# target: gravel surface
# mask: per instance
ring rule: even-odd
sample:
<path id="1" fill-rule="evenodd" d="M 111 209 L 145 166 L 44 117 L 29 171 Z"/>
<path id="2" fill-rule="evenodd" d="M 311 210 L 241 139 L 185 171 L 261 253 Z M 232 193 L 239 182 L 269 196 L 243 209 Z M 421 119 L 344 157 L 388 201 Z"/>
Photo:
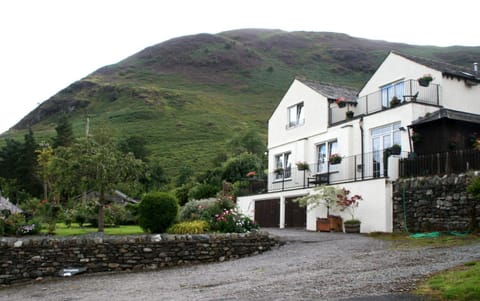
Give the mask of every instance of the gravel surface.
<path id="1" fill-rule="evenodd" d="M 0 300 L 18 301 L 23 300 L 211 300 L 410 300 L 414 297 L 403 294 L 413 288 L 416 282 L 430 273 L 446 269 L 468 261 L 480 259 L 480 244 L 448 248 L 424 248 L 401 250 L 392 248 L 391 243 L 363 236 L 338 233 L 318 233 L 299 230 L 289 230 L 267 229 L 271 233 L 280 237 L 285 244 L 271 251 L 255 256 L 227 262 L 167 269 L 151 272 L 76 276 L 53 281 L 47 281 L 8 288 L 0 289 Z"/>

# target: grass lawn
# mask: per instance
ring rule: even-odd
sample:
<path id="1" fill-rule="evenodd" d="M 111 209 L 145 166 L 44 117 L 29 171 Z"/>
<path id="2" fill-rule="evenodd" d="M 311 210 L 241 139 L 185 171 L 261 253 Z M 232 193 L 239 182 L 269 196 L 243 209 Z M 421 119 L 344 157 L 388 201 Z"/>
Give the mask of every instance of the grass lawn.
<path id="1" fill-rule="evenodd" d="M 461 301 L 480 300 L 480 261 L 472 262 L 467 263 L 462 266 L 434 275 L 424 283 L 416 290 L 416 294 L 426 296 L 434 300 L 459 300 Z"/>
<path id="2" fill-rule="evenodd" d="M 56 236 L 70 236 L 86 234 L 94 232 L 97 232 L 97 228 L 89 227 L 85 226 L 81 228 L 78 224 L 72 223 L 71 227 L 67 227 L 64 223 L 57 223 L 56 228 Z M 128 226 L 110 227 L 106 227 L 103 232 L 107 235 L 127 235 L 140 234 L 144 234 L 143 230 L 139 226 L 135 225 L 126 225 Z M 46 234 L 49 231 L 46 228 L 41 232 Z"/>

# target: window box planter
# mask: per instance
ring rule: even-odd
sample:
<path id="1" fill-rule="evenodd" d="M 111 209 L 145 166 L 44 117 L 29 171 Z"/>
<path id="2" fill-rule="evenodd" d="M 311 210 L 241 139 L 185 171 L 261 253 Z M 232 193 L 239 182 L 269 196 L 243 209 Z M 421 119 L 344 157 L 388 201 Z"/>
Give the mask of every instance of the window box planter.
<path id="1" fill-rule="evenodd" d="M 431 75 L 427 74 L 426 75 L 422 76 L 424 77 L 418 78 L 419 85 L 424 87 L 428 87 L 430 83 L 433 79 Z"/>

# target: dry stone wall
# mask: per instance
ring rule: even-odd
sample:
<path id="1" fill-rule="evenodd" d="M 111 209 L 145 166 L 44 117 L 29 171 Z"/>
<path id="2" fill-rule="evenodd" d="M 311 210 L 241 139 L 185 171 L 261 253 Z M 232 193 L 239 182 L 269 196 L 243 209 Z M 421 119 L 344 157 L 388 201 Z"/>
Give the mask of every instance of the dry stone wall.
<path id="1" fill-rule="evenodd" d="M 269 250 L 278 244 L 278 240 L 264 231 L 245 234 L 189 235 L 150 235 L 128 236 L 90 236 L 59 238 L 40 237 L 24 238 L 0 238 L 0 285 L 8 284 L 46 277 L 57 277 L 64 268 L 86 268 L 87 273 L 118 271 L 130 271 L 153 270 L 165 267 L 214 262 L 219 262 L 257 254 Z"/>
<path id="2" fill-rule="evenodd" d="M 467 194 L 466 187 L 473 175 L 459 174 L 452 174 L 441 177 L 437 176 L 402 179 L 397 180 L 393 186 L 393 225 L 394 231 L 422 232 L 435 231 L 464 231 L 468 230 L 472 219 L 472 214 L 475 210 L 477 218 L 480 222 L 480 202 L 476 201 Z"/>

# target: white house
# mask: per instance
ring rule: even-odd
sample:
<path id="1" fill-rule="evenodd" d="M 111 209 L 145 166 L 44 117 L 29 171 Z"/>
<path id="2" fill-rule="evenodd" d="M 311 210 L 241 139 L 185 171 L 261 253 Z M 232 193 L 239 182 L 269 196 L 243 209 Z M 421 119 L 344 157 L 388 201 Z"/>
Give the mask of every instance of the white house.
<path id="1" fill-rule="evenodd" d="M 268 193 L 240 197 L 237 202 L 241 211 L 253 218 L 262 226 L 285 227 L 304 227 L 309 230 L 316 230 L 316 217 L 326 217 L 326 209 L 320 207 L 310 210 L 299 208 L 293 199 L 311 193 L 313 187 L 320 184 L 335 185 L 349 189 L 354 194 L 360 194 L 364 199 L 356 211 L 356 217 L 362 221 L 361 232 L 383 231 L 392 232 L 392 186 L 398 167 L 398 156 L 384 158 L 384 150 L 396 144 L 401 147 L 401 156 L 407 156 L 413 149 L 409 127 L 413 122 L 440 110 L 450 110 L 456 112 L 467 112 L 471 115 L 480 117 L 480 81 L 477 64 L 469 71 L 461 67 L 391 52 L 359 92 L 349 88 L 320 83 L 298 78 L 294 80 L 270 118 L 268 128 Z M 306 162 L 310 166 L 308 171 L 298 170 L 297 162 Z M 431 81 L 424 87 L 422 77 L 430 77 Z M 341 162 L 335 164 L 333 157 L 341 157 Z M 344 213 L 339 212 L 345 220 L 350 218 Z"/>

